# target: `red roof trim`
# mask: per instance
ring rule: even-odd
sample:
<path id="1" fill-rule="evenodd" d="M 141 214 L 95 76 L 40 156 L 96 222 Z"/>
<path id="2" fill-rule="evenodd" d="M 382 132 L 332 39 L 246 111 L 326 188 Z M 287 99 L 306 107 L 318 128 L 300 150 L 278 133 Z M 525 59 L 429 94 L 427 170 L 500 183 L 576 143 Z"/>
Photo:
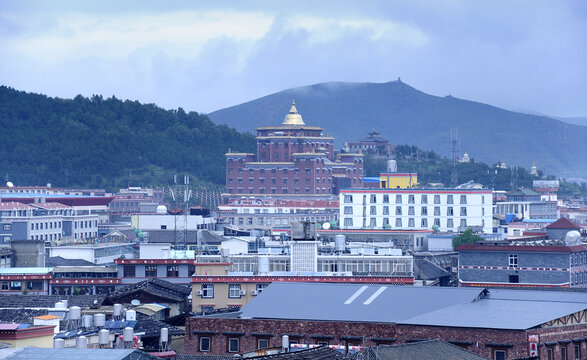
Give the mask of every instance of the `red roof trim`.
<path id="1" fill-rule="evenodd" d="M 428 190 L 420 189 L 401 189 L 393 188 L 391 189 L 372 189 L 350 190 L 341 190 L 340 193 L 393 193 L 400 192 L 405 193 L 428 194 L 472 194 L 470 193 L 479 194 L 492 194 L 491 190 L 472 189 L 464 190 L 436 190 L 432 189 Z"/>
<path id="2" fill-rule="evenodd" d="M 587 245 L 565 246 L 527 246 L 497 245 L 488 245 L 468 244 L 464 244 L 457 247 L 456 251 L 503 251 L 514 252 L 518 251 L 525 252 L 572 252 L 587 251 Z"/>
<path id="3" fill-rule="evenodd" d="M 50 284 L 92 284 L 104 285 L 113 284 L 120 284 L 121 280 L 117 278 L 98 278 L 94 279 L 55 279 L 49 280 Z"/>
<path id="4" fill-rule="evenodd" d="M 44 336 L 54 336 L 54 329 L 55 325 L 44 325 L 42 326 L 35 326 L 27 328 L 22 329 L 10 330 L 0 330 L 0 340 L 14 340 L 19 339 L 32 338 Z"/>
<path id="5" fill-rule="evenodd" d="M 260 283 L 283 282 L 307 282 L 330 283 L 361 283 L 406 284 L 414 284 L 414 277 L 367 277 L 345 276 L 254 276 L 237 276 L 225 275 L 223 276 L 193 276 L 191 283 L 225 283 L 229 282 L 246 283 Z"/>
<path id="6" fill-rule="evenodd" d="M 200 266 L 216 265 L 219 266 L 228 266 L 233 264 L 231 263 L 199 263 L 194 259 L 122 259 L 114 259 L 114 264 L 127 265 L 154 264 L 184 264 Z"/>

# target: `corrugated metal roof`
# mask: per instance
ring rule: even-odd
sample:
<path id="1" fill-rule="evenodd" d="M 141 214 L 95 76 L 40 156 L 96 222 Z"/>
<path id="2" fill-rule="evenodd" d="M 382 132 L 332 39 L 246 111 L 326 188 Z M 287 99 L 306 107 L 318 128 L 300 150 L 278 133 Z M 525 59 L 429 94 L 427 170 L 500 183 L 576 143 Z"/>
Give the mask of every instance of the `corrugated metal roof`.
<path id="1" fill-rule="evenodd" d="M 139 350 L 129 349 L 87 349 L 65 348 L 60 349 L 48 348 L 43 348 L 25 347 L 27 348 L 5 349 L 0 350 L 0 357 L 4 357 L 16 360 L 50 360 L 57 359 L 80 360 L 94 359 L 107 360 L 121 360 L 160 359 Z"/>
<path id="2" fill-rule="evenodd" d="M 582 310 L 587 309 L 587 292 L 524 290 L 465 288 L 414 287 L 352 284 L 282 283 L 274 282 L 242 309 L 241 318 L 292 319 L 306 320 L 397 323 L 418 325 L 525 330 Z"/>
<path id="3" fill-rule="evenodd" d="M 243 308 L 242 317 L 261 318 L 296 319 L 356 321 L 361 322 L 395 322 L 428 312 L 457 304 L 469 303 L 482 294 L 484 290 L 479 288 L 440 288 L 375 285 L 297 283 L 278 283 L 274 282 L 252 301 Z"/>
<path id="4" fill-rule="evenodd" d="M 46 274 L 50 273 L 53 269 L 49 267 L 16 267 L 14 268 L 4 268 L 0 269 L 0 275 L 17 275 Z"/>

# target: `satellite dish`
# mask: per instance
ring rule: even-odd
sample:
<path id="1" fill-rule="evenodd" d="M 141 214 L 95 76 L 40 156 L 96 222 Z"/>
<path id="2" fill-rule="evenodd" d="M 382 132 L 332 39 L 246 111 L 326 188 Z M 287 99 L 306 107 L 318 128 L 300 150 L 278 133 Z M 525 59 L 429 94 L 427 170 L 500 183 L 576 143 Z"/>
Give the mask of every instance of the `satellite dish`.
<path id="1" fill-rule="evenodd" d="M 12 182 L 8 181 L 6 184 L 7 187 L 14 187 L 14 184 Z"/>
<path id="2" fill-rule="evenodd" d="M 137 306 L 140 305 L 140 301 L 137 299 L 133 299 L 131 302 L 131 303 L 133 306 Z"/>
<path id="3" fill-rule="evenodd" d="M 330 225 L 331 226 L 329 222 L 325 222 L 322 224 L 322 228 L 325 230 L 326 230 L 330 229 Z"/>

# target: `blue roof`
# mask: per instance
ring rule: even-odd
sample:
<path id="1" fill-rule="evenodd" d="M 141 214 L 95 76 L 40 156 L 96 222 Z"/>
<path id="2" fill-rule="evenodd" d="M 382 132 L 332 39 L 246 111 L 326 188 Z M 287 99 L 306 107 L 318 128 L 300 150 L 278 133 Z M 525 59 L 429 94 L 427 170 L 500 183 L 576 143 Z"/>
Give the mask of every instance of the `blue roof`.
<path id="1" fill-rule="evenodd" d="M 131 327 L 134 328 L 137 323 L 136 319 L 131 321 L 121 320 L 110 320 L 105 322 L 105 324 L 104 329 L 113 330 L 121 330 L 127 327 Z"/>
<path id="2" fill-rule="evenodd" d="M 380 179 L 379 177 L 363 177 L 363 182 L 366 183 L 374 182 L 379 183 Z"/>

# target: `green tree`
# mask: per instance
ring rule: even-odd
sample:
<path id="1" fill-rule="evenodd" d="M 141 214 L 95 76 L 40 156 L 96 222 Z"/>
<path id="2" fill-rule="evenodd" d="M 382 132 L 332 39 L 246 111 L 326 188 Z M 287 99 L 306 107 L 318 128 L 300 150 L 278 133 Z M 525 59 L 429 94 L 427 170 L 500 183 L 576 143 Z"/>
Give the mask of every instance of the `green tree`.
<path id="1" fill-rule="evenodd" d="M 454 237 L 453 238 L 453 248 L 455 248 L 462 244 L 474 243 L 478 241 L 482 241 L 484 239 L 473 232 L 472 228 L 467 228 L 464 232 Z"/>

